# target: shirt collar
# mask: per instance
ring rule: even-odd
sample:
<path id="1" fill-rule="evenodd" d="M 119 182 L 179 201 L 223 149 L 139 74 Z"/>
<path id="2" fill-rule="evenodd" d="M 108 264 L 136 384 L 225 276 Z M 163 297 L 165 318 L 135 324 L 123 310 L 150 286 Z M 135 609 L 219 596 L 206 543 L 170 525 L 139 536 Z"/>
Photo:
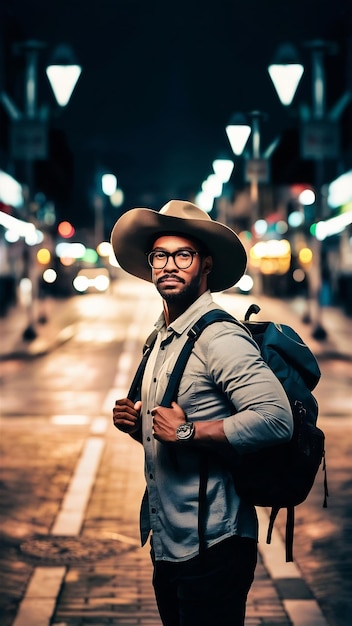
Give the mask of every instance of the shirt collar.
<path id="1" fill-rule="evenodd" d="M 212 296 L 210 290 L 207 290 L 181 315 L 167 327 L 167 331 L 181 335 L 184 331 L 186 329 L 199 318 L 205 307 L 212 304 L 213 302 Z M 159 331 L 166 328 L 164 313 L 161 314 L 155 324 L 155 328 Z"/>

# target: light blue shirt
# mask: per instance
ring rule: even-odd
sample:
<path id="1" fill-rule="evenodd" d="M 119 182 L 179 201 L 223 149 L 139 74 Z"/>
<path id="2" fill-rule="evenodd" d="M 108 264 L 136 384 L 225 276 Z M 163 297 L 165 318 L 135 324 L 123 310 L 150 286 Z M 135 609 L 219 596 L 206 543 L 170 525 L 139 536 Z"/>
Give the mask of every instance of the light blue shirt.
<path id="1" fill-rule="evenodd" d="M 280 383 L 261 357 L 258 347 L 245 329 L 230 322 L 218 322 L 207 327 L 197 341 L 185 369 L 180 385 L 177 401 L 186 413 L 190 422 L 224 419 L 224 431 L 229 442 L 239 454 L 290 439 L 294 427 L 289 402 Z M 167 328 L 162 314 L 156 324 L 158 335 L 143 378 L 142 393 L 142 435 L 145 454 L 145 472 L 148 496 L 143 500 L 141 514 L 141 536 L 143 545 L 152 529 L 154 551 L 157 560 L 180 561 L 194 557 L 199 550 L 198 522 L 200 461 L 199 448 L 191 444 L 168 445 L 157 441 L 153 438 L 151 409 L 160 404 L 176 360 L 187 338 L 188 329 L 207 311 L 218 307 L 208 290 Z M 205 535 L 207 548 L 233 535 L 257 539 L 258 530 L 255 509 L 239 498 L 235 491 L 230 473 L 215 455 L 210 455 L 207 489 L 207 512 Z M 168 338 L 172 340 L 163 345 Z"/>

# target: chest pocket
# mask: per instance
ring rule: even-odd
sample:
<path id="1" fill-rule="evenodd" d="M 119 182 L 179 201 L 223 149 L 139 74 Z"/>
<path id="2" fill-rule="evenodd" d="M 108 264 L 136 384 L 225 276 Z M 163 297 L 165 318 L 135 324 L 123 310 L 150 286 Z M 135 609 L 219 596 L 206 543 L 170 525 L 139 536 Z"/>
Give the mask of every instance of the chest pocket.
<path id="1" fill-rule="evenodd" d="M 193 348 L 182 375 L 177 395 L 175 399 L 185 412 L 190 416 L 199 410 L 200 402 L 200 396 L 204 390 L 208 385 L 205 380 L 206 363 L 204 357 L 203 351 L 199 351 L 200 345 L 200 340 Z M 179 352 L 179 351 L 172 350 L 170 345 L 169 352 L 163 363 L 157 362 L 157 367 L 159 367 L 158 376 L 158 380 L 156 388 L 156 404 L 161 404 L 171 375 L 173 371 Z"/>
<path id="2" fill-rule="evenodd" d="M 197 384 L 196 377 L 188 375 L 188 377 L 186 373 L 182 377 L 179 389 L 178 396 L 177 400 L 180 405 L 188 416 L 189 416 L 196 412 L 198 408 Z"/>
<path id="3" fill-rule="evenodd" d="M 196 382 L 197 374 L 194 374 L 193 370 L 191 357 L 182 376 L 176 400 L 188 416 L 197 411 L 197 395 L 196 391 L 197 387 Z M 170 376 L 173 370 L 175 359 L 172 353 L 164 362 L 159 369 L 155 395 L 155 405 L 160 405 L 163 399 Z"/>
<path id="4" fill-rule="evenodd" d="M 160 405 L 166 390 L 170 375 L 173 369 L 174 360 L 171 354 L 164 362 L 160 367 L 157 375 L 158 377 L 155 394 L 155 404 Z"/>
<path id="5" fill-rule="evenodd" d="M 198 360 L 196 359 L 193 352 L 192 352 L 184 370 L 179 387 L 176 400 L 183 409 L 187 415 L 191 416 L 193 414 L 199 409 L 199 382 L 201 377 L 204 376 L 204 364 L 202 368 Z M 160 397 L 160 403 L 166 390 L 166 385 L 172 372 L 172 369 L 174 365 L 174 358 L 171 363 L 169 362 L 166 371 L 166 376 L 162 377 L 165 383 L 165 387 Z M 197 372 L 197 368 L 201 367 L 201 369 Z"/>

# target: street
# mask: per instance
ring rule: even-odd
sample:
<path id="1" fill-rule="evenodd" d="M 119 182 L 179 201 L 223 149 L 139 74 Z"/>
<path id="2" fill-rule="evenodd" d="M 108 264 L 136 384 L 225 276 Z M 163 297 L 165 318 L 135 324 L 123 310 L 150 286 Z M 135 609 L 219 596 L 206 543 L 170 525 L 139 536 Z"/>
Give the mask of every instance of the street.
<path id="1" fill-rule="evenodd" d="M 73 298 L 65 305 L 60 302 L 66 324 L 74 328 L 71 338 L 49 353 L 35 359 L 11 358 L 0 362 L 1 386 L 1 483 L 0 626 L 70 626 L 114 624 L 146 624 L 160 625 L 150 581 L 149 547 L 139 548 L 139 507 L 144 488 L 142 449 L 138 444 L 112 427 L 111 411 L 116 398 L 125 396 L 140 356 L 143 343 L 160 311 L 160 301 L 152 286 L 125 277 L 115 282 L 112 293 L 87 295 Z M 262 555 L 258 565 L 257 578 L 249 597 L 246 625 L 313 626 L 350 626 L 352 617 L 352 432 L 351 397 L 352 373 L 350 321 L 346 317 L 343 329 L 336 327 L 336 333 L 344 333 L 344 355 L 321 350 L 318 360 L 323 375 L 315 393 L 320 409 L 319 425 L 326 434 L 326 453 L 329 493 L 328 508 L 323 508 L 323 472 L 319 471 L 314 487 L 306 502 L 296 508 L 294 551 L 295 565 L 325 621 L 310 622 L 303 616 L 292 619 L 299 602 L 290 614 L 290 598 L 283 589 L 291 575 L 285 573 L 284 554 L 281 580 L 274 586 Z M 283 302 L 260 297 L 261 319 L 272 319 L 293 325 L 308 343 L 308 335 L 296 311 Z M 252 299 L 235 294 L 214 294 L 215 301 L 241 319 Z M 284 537 L 285 516 L 280 514 L 277 526 Z M 45 602 L 38 603 L 38 590 L 46 588 Z"/>

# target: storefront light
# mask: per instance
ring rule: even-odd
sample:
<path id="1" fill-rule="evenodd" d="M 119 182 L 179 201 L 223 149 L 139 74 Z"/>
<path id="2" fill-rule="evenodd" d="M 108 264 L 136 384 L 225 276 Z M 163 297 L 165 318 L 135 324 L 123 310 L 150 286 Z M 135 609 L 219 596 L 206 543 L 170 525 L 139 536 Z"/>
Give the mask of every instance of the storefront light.
<path id="1" fill-rule="evenodd" d="M 342 175 L 331 183 L 328 190 L 328 203 L 331 208 L 337 208 L 342 206 L 352 201 L 352 170 Z"/>
<path id="2" fill-rule="evenodd" d="M 0 171 L 0 200 L 3 204 L 18 208 L 22 206 L 23 202 L 22 187 L 13 177 L 1 170 Z"/>
<path id="3" fill-rule="evenodd" d="M 348 226 L 352 223 L 352 210 L 335 217 L 325 221 L 322 221 L 312 225 L 311 232 L 319 241 L 323 241 L 327 237 L 337 234 L 341 232 Z"/>

